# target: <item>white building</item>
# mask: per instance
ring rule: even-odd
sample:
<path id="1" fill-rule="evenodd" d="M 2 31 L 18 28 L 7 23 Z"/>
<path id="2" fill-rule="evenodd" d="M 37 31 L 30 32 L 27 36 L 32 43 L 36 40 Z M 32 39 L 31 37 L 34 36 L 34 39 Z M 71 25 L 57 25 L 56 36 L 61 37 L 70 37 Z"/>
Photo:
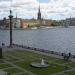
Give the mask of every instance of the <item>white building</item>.
<path id="1" fill-rule="evenodd" d="M 14 18 L 13 21 L 13 28 L 20 28 L 21 26 L 21 19 L 19 17 L 18 19 Z"/>
<path id="2" fill-rule="evenodd" d="M 15 24 L 16 28 L 20 28 L 21 26 L 21 20 L 19 19 L 16 20 L 16 26 Z"/>

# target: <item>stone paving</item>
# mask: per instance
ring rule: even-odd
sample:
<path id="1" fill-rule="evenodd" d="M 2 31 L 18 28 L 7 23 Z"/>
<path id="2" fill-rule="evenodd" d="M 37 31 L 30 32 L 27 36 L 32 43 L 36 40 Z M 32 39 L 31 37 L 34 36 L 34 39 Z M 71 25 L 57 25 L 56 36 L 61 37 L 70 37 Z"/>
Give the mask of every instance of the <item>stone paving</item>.
<path id="1" fill-rule="evenodd" d="M 6 75 L 6 71 L 5 73 L 3 70 L 0 70 L 0 75 Z"/>

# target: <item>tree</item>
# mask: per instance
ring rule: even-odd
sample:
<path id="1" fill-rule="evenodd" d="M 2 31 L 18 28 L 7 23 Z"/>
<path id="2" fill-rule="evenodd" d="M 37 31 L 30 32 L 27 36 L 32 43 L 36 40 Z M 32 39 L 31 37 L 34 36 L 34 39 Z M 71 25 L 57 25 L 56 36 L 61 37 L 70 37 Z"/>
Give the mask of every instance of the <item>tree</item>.
<path id="1" fill-rule="evenodd" d="M 61 23 L 58 21 L 54 20 L 53 22 L 52 20 L 51 26 L 61 26 Z"/>

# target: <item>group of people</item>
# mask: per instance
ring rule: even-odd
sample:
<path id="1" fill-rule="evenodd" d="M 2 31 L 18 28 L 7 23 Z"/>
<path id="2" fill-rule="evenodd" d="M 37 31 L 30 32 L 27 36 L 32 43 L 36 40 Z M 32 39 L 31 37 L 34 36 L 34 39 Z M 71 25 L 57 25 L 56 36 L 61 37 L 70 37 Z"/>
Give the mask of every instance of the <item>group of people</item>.
<path id="1" fill-rule="evenodd" d="M 64 54 L 63 56 L 65 61 L 68 61 L 71 57 L 72 56 L 70 52 L 68 54 Z"/>

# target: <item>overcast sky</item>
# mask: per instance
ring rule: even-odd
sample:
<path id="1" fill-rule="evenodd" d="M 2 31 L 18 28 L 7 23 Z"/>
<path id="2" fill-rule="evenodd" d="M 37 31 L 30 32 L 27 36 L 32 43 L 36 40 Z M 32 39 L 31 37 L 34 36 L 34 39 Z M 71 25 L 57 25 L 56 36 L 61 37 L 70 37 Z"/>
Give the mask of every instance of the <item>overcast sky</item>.
<path id="1" fill-rule="evenodd" d="M 33 18 L 37 18 L 37 14 L 39 6 L 40 5 L 42 16 L 42 18 L 49 19 L 62 19 L 70 17 L 75 17 L 75 0 L 0 0 L 0 19 L 2 19 L 4 17 L 8 17 L 9 15 L 9 10 L 12 9 L 14 17 L 15 17 L 17 12 L 18 17 L 26 19 L 27 18 L 28 19 Z"/>

